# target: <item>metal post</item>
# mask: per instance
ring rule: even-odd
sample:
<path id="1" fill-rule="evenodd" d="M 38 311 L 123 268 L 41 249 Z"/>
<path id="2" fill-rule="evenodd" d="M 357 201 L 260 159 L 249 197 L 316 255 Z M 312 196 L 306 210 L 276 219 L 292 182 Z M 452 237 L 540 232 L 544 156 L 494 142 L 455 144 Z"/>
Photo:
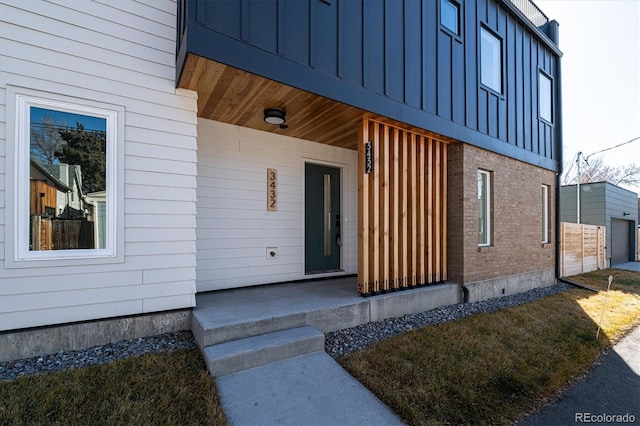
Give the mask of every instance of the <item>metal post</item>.
<path id="1" fill-rule="evenodd" d="M 577 171 L 578 169 L 577 180 L 577 224 L 580 224 L 580 180 L 581 176 L 580 163 L 580 157 L 582 154 L 582 152 L 578 152 L 576 157 Z"/>

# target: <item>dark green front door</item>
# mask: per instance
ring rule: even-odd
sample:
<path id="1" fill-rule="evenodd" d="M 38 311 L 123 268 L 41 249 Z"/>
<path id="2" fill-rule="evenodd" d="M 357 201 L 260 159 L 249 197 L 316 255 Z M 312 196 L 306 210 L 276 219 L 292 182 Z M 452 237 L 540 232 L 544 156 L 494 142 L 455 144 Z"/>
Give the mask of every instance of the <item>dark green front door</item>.
<path id="1" fill-rule="evenodd" d="M 305 273 L 318 273 L 341 270 L 341 229 L 340 216 L 341 212 L 340 199 L 340 169 L 316 164 L 306 163 L 305 168 Z"/>

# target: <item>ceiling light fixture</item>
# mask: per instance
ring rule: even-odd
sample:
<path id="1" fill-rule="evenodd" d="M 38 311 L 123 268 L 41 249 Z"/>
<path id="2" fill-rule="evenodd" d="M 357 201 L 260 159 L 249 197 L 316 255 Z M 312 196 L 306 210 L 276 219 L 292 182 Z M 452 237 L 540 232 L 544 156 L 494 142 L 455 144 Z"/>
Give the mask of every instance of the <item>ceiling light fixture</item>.
<path id="1" fill-rule="evenodd" d="M 269 108 L 264 110 L 264 121 L 267 123 L 277 125 L 282 125 L 286 122 L 285 116 L 285 112 L 283 109 L 275 108 Z"/>

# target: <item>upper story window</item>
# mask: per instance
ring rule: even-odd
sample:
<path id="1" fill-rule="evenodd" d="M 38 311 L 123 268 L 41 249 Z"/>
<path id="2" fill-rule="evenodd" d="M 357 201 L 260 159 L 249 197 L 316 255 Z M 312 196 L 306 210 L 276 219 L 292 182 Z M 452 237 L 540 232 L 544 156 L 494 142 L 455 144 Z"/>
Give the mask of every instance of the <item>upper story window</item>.
<path id="1" fill-rule="evenodd" d="M 12 237 L 15 243 L 6 259 L 14 266 L 23 261 L 45 261 L 120 257 L 122 253 L 116 253 L 116 235 L 123 222 L 117 205 L 122 198 L 122 161 L 116 161 L 122 154 L 122 124 L 123 108 L 107 109 L 94 102 L 79 104 L 67 97 L 55 95 L 40 97 L 36 95 L 15 93 L 15 142 L 12 146 L 15 158 L 15 175 L 13 185 L 15 206 L 12 215 L 15 226 Z"/>
<path id="2" fill-rule="evenodd" d="M 502 41 L 490 31 L 482 27 L 480 33 L 481 42 L 480 46 L 481 68 L 480 73 L 481 83 L 491 89 L 502 94 L 502 65 L 503 61 L 502 56 Z"/>
<path id="3" fill-rule="evenodd" d="M 490 237 L 491 231 L 491 173 L 487 171 L 479 170 L 478 173 L 478 224 L 478 246 L 488 246 L 492 243 Z"/>
<path id="4" fill-rule="evenodd" d="M 459 28 L 460 18 L 460 8 L 459 4 L 451 0 L 440 0 L 440 21 L 441 25 L 456 35 L 460 34 Z"/>
<path id="5" fill-rule="evenodd" d="M 554 122 L 553 121 L 552 100 L 552 80 L 547 75 L 542 72 L 539 72 L 539 94 L 538 98 L 539 106 L 539 115 L 541 119 L 545 120 L 550 123 Z"/>

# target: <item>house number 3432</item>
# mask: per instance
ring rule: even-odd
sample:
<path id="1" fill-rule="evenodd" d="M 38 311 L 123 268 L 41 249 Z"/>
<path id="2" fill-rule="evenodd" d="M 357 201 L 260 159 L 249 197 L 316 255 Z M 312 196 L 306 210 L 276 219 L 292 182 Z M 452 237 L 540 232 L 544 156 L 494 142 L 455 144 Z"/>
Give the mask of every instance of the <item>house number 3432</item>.
<path id="1" fill-rule="evenodd" d="M 267 171 L 267 211 L 277 211 L 277 170 L 269 168 Z"/>

